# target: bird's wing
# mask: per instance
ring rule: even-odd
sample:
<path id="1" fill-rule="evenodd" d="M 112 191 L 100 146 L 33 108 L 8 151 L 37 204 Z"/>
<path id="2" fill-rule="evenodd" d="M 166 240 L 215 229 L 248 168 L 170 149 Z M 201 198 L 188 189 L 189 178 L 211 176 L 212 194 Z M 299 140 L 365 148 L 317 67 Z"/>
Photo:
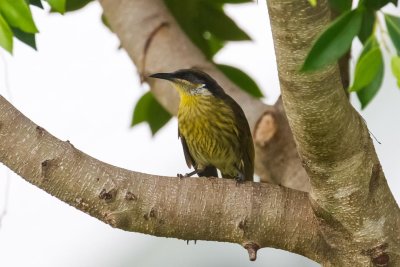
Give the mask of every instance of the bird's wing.
<path id="1" fill-rule="evenodd" d="M 188 167 L 191 168 L 193 166 L 195 166 L 192 156 L 190 154 L 185 138 L 180 132 L 178 128 L 178 138 L 180 138 L 182 145 L 185 159 Z"/>
<path id="2" fill-rule="evenodd" d="M 249 125 L 245 115 L 243 111 L 239 105 L 228 95 L 226 95 L 226 101 L 231 107 L 236 116 L 237 124 L 241 126 L 238 127 L 239 135 L 239 139 L 242 147 L 241 152 L 241 159 L 239 167 L 245 176 L 246 180 L 253 180 L 254 170 L 254 147 L 251 133 Z"/>

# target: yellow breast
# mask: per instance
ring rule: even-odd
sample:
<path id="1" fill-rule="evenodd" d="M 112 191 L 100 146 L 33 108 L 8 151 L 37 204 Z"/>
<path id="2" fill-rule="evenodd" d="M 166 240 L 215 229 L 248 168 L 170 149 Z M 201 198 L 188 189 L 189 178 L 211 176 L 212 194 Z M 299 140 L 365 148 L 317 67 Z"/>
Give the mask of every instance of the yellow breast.
<path id="1" fill-rule="evenodd" d="M 181 95 L 181 99 L 178 114 L 179 131 L 186 141 L 190 153 L 194 160 L 200 168 L 211 164 L 221 170 L 223 170 L 233 165 L 234 156 L 238 154 L 240 150 L 238 136 L 238 131 L 233 111 L 220 99 L 210 96 L 201 96 Z"/>

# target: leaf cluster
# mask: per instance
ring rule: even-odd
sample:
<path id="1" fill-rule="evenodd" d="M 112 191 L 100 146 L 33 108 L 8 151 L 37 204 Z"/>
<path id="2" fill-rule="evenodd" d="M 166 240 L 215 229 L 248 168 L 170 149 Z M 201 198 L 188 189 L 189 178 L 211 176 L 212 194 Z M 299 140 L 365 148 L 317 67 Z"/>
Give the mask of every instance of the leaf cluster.
<path id="1" fill-rule="evenodd" d="M 36 49 L 35 38 L 35 34 L 39 32 L 34 22 L 30 8 L 29 3 L 24 0 L 2 0 L 0 3 L 0 45 L 9 52 L 12 53 L 13 49 L 13 38 L 14 36 L 24 42 Z"/>
<path id="2" fill-rule="evenodd" d="M 314 71 L 336 62 L 351 49 L 353 40 L 357 38 L 362 43 L 363 47 L 362 51 L 357 60 L 354 73 L 353 83 L 348 89 L 349 92 L 356 92 L 362 108 L 364 108 L 369 104 L 381 87 L 384 75 L 384 62 L 382 53 L 380 40 L 377 36 L 376 28 L 380 26 L 379 14 L 377 12 L 382 8 L 388 4 L 398 5 L 398 0 L 360 0 L 358 6 L 352 10 L 352 0 L 329 0 L 331 8 L 340 14 L 322 33 L 317 39 L 307 56 L 302 67 L 302 71 Z M 392 71 L 397 80 L 400 87 L 400 23 L 399 17 L 383 13 L 390 39 L 397 50 L 397 55 L 392 58 Z M 318 3 L 310 3 L 315 6 Z"/>
<path id="3" fill-rule="evenodd" d="M 61 14 L 68 12 L 78 10 L 94 0 L 0 0 L 0 46 L 12 54 L 13 50 L 13 45 L 14 37 L 37 51 L 36 39 L 36 35 L 39 31 L 32 16 L 31 5 L 44 10 L 43 2 L 47 2 L 50 7 L 50 12 L 57 12 Z"/>
<path id="4" fill-rule="evenodd" d="M 249 36 L 226 14 L 223 8 L 224 4 L 237 4 L 251 2 L 251 0 L 193 0 L 189 1 L 171 0 L 163 0 L 183 30 L 191 40 L 204 54 L 208 59 L 212 61 L 217 52 L 221 50 L 228 41 L 247 41 L 251 40 Z M 14 37 L 20 40 L 31 47 L 36 50 L 36 45 L 35 34 L 39 32 L 32 17 L 31 6 L 35 6 L 39 8 L 43 9 L 42 1 L 46 1 L 50 7 L 50 12 L 57 12 L 62 14 L 83 8 L 94 0 L 0 0 L 0 45 L 12 54 L 13 48 L 13 41 Z M 135 106 L 131 125 L 132 127 L 142 122 L 148 122 L 153 135 L 163 126 L 168 122 L 171 116 L 155 99 L 150 92 L 146 92 L 139 100 Z M 241 70 L 232 66 L 217 64 L 217 67 L 238 86 L 252 95 L 259 98 L 263 96 L 259 87 L 250 76 Z M 112 30 L 106 18 L 103 14 L 101 20 L 105 26 Z"/>

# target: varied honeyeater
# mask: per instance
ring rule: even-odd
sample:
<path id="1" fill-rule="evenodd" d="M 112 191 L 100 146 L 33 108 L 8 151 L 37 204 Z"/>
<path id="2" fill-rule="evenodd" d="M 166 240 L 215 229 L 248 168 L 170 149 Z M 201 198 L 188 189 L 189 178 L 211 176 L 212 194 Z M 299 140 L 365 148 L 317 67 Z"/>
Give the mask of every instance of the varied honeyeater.
<path id="1" fill-rule="evenodd" d="M 178 90 L 180 97 L 180 102 L 178 112 L 178 136 L 180 137 L 186 161 L 189 168 L 193 167 L 196 170 L 184 176 L 190 176 L 197 173 L 200 176 L 208 176 L 218 177 L 217 169 L 220 170 L 223 178 L 233 178 L 240 182 L 245 180 L 252 181 L 254 172 L 254 149 L 253 142 L 248 122 L 242 109 L 218 84 L 214 79 L 207 74 L 201 71 L 193 69 L 184 69 L 169 73 L 157 73 L 149 76 L 151 77 L 168 80 Z"/>

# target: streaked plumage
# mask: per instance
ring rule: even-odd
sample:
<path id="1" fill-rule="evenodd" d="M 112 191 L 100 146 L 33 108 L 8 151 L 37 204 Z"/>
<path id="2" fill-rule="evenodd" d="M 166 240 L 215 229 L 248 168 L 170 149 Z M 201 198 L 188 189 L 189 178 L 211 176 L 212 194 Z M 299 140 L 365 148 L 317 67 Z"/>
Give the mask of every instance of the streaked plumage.
<path id="1" fill-rule="evenodd" d="M 234 178 L 239 181 L 248 180 L 253 181 L 254 165 L 254 149 L 250 129 L 244 113 L 238 104 L 228 95 L 223 90 L 214 79 L 205 73 L 197 70 L 190 69 L 186 69 L 166 74 L 154 74 L 152 77 L 170 80 L 177 89 L 181 97 L 178 113 L 178 123 L 179 133 L 188 167 L 194 167 L 199 176 L 217 176 L 216 168 L 220 170 L 223 178 Z"/>

